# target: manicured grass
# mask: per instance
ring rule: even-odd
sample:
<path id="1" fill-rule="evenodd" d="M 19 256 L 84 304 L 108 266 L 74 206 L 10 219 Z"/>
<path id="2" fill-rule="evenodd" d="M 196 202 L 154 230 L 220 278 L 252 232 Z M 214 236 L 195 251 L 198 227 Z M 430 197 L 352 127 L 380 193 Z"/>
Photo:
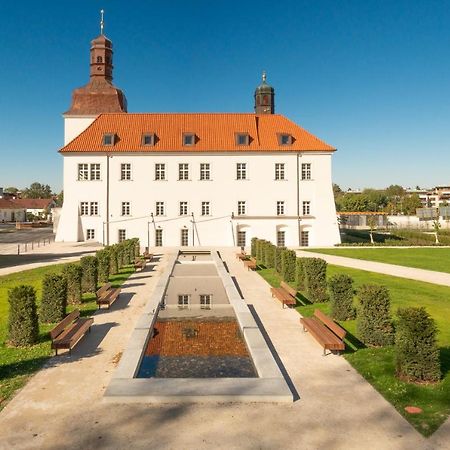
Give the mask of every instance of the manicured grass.
<path id="1" fill-rule="evenodd" d="M 28 378 L 41 368 L 44 363 L 54 354 L 50 347 L 48 332 L 55 324 L 48 325 L 40 324 L 40 331 L 39 342 L 35 345 L 25 348 L 19 348 L 9 347 L 6 342 L 8 333 L 8 289 L 23 284 L 34 286 L 37 292 L 37 300 L 39 305 L 41 294 L 41 286 L 44 275 L 51 273 L 61 273 L 64 264 L 48 266 L 0 277 L 0 410 L 4 407 L 8 399 L 27 382 Z M 94 294 L 85 294 L 81 305 L 67 307 L 69 312 L 78 308 L 83 316 L 93 315 L 97 308 Z M 119 286 L 135 271 L 131 265 L 121 269 L 121 273 L 110 277 L 110 281 L 115 288 Z"/>
<path id="2" fill-rule="evenodd" d="M 319 253 L 360 259 L 424 269 L 450 273 L 450 248 L 379 248 L 375 247 L 373 248 L 347 248 L 325 249 L 312 249 L 307 251 Z"/>
<path id="3" fill-rule="evenodd" d="M 390 290 L 392 310 L 395 319 L 395 312 L 399 307 L 414 306 L 425 306 L 427 310 L 436 321 L 439 331 L 438 338 L 441 354 L 442 381 L 434 385 L 418 385 L 402 382 L 395 377 L 394 356 L 394 347 L 372 349 L 365 347 L 358 339 L 355 320 L 339 322 L 347 331 L 347 350 L 344 356 L 361 375 L 370 383 L 420 432 L 426 436 L 431 435 L 446 419 L 450 414 L 450 288 L 371 272 L 329 265 L 327 271 L 328 277 L 344 272 L 354 279 L 356 288 L 367 283 L 383 284 Z M 316 308 L 326 313 L 330 311 L 329 303 L 310 304 L 303 291 L 297 294 L 298 304 L 297 311 L 305 316 L 311 316 Z M 262 269 L 257 272 L 272 285 L 278 286 L 281 278 L 273 269 Z M 417 406 L 423 409 L 423 414 L 411 415 L 404 411 L 405 406 Z"/>

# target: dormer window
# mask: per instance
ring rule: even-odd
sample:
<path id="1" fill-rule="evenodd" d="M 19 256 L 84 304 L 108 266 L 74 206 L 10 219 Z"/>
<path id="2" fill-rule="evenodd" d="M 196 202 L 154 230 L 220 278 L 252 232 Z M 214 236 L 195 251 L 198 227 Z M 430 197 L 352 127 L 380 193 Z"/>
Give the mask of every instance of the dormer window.
<path id="1" fill-rule="evenodd" d="M 147 146 L 154 146 L 155 144 L 155 134 L 153 133 L 144 133 L 142 136 L 142 145 Z"/>
<path id="2" fill-rule="evenodd" d="M 279 145 L 285 146 L 288 145 L 292 145 L 293 141 L 293 139 L 291 135 L 289 134 L 281 133 L 279 134 L 278 135 L 278 141 Z"/>
<path id="3" fill-rule="evenodd" d="M 194 133 L 183 133 L 183 145 L 186 146 L 194 146 L 195 144 L 195 139 L 196 137 Z"/>
<path id="4" fill-rule="evenodd" d="M 236 133 L 236 145 L 244 146 L 248 146 L 250 142 L 250 137 L 248 133 Z"/>
<path id="5" fill-rule="evenodd" d="M 103 135 L 103 145 L 110 146 L 114 145 L 115 141 L 115 135 L 112 133 L 107 133 Z"/>

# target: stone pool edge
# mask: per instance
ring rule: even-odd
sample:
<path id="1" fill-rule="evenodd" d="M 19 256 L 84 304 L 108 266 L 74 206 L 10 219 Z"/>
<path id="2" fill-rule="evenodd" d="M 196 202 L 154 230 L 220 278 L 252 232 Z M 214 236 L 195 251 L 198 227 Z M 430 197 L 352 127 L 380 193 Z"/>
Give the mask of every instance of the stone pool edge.
<path id="1" fill-rule="evenodd" d="M 217 251 L 211 250 L 211 256 L 226 291 L 230 304 L 233 308 L 259 378 L 178 378 L 174 379 L 166 378 L 135 378 L 141 362 L 163 298 L 180 251 L 168 255 L 167 265 L 142 313 L 137 322 L 119 363 L 104 394 L 103 400 L 108 402 L 125 403 L 220 402 L 293 402 L 293 395 L 271 353 L 264 338 L 245 301 L 239 294 L 233 281 Z"/>

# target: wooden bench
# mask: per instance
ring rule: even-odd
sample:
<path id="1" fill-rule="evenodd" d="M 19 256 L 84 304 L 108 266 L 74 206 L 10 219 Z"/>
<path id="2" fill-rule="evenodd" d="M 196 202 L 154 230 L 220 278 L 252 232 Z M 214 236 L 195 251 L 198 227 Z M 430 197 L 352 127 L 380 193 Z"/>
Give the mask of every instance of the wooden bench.
<path id="1" fill-rule="evenodd" d="M 312 318 L 300 318 L 300 321 L 303 326 L 304 331 L 309 331 L 314 338 L 321 344 L 324 349 L 323 355 L 326 356 L 326 350 L 335 351 L 341 351 L 345 350 L 345 344 L 343 341 L 346 335 L 346 331 L 342 328 L 329 317 L 321 311 L 316 309 Z"/>
<path id="2" fill-rule="evenodd" d="M 146 265 L 146 261 L 145 259 L 141 259 L 137 258 L 134 263 L 135 270 L 137 271 L 138 269 L 141 271 L 143 271 L 145 269 Z"/>
<path id="3" fill-rule="evenodd" d="M 107 283 L 97 290 L 96 294 L 98 307 L 100 309 L 102 305 L 107 305 L 108 309 L 115 300 L 119 297 L 121 290 L 120 288 L 112 288 L 111 283 Z"/>
<path id="4" fill-rule="evenodd" d="M 250 260 L 244 260 L 243 262 L 245 267 L 249 270 L 256 270 L 257 266 L 257 262 L 256 259 L 252 258 L 248 259 Z"/>
<path id="5" fill-rule="evenodd" d="M 248 257 L 248 256 L 245 252 L 241 252 L 236 254 L 236 258 L 242 261 L 246 260 Z"/>
<path id="6" fill-rule="evenodd" d="M 277 298 L 282 304 L 283 309 L 286 305 L 291 306 L 296 306 L 296 297 L 297 293 L 296 290 L 283 281 L 282 281 L 279 288 L 271 288 L 272 297 Z"/>
<path id="7" fill-rule="evenodd" d="M 90 328 L 95 319 L 91 318 L 80 318 L 80 310 L 75 310 L 69 314 L 49 332 L 52 341 L 51 348 L 55 350 L 55 355 L 58 355 L 58 349 L 69 349 L 69 355 L 72 349 Z"/>
<path id="8" fill-rule="evenodd" d="M 143 256 L 144 260 L 149 261 L 151 261 L 154 255 L 150 253 L 147 251 L 146 250 L 143 254 Z"/>

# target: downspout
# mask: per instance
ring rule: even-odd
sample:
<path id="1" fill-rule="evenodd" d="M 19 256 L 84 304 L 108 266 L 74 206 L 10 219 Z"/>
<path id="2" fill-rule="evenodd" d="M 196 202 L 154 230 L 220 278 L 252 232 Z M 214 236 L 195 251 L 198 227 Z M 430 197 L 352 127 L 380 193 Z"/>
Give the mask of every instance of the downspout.
<path id="1" fill-rule="evenodd" d="M 106 157 L 106 245 L 109 246 L 110 244 L 110 223 L 109 204 L 109 187 L 110 189 L 109 182 L 109 154 L 107 154 Z"/>
<path id="2" fill-rule="evenodd" d="M 297 216 L 298 236 L 298 242 L 299 248 L 301 245 L 301 226 L 300 209 L 300 205 L 299 201 L 300 193 L 299 194 L 300 188 L 300 183 L 299 185 L 300 177 L 300 155 L 301 154 L 297 153 L 297 187 L 296 191 L 297 195 Z"/>

